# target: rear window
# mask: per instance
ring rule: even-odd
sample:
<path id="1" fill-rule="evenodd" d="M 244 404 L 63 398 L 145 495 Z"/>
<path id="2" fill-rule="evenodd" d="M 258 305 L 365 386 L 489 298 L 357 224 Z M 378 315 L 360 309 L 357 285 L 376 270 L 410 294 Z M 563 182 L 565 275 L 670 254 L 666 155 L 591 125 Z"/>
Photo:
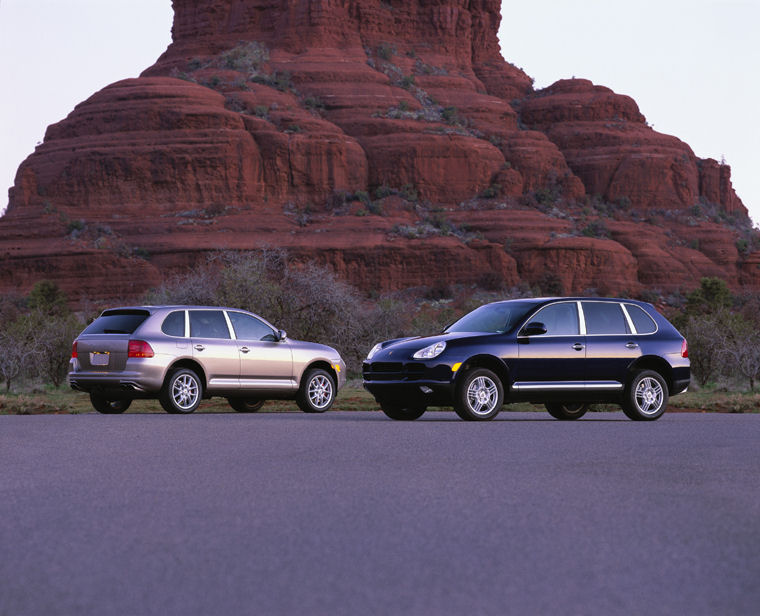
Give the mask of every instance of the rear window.
<path id="1" fill-rule="evenodd" d="M 150 313 L 145 310 L 138 310 L 130 309 L 128 310 L 112 310 L 106 311 L 85 329 L 82 334 L 131 334 L 146 320 Z"/>
<path id="2" fill-rule="evenodd" d="M 639 306 L 631 304 L 626 304 L 626 309 L 634 325 L 638 334 L 645 334 L 654 333 L 657 328 L 656 324 L 650 316 Z"/>

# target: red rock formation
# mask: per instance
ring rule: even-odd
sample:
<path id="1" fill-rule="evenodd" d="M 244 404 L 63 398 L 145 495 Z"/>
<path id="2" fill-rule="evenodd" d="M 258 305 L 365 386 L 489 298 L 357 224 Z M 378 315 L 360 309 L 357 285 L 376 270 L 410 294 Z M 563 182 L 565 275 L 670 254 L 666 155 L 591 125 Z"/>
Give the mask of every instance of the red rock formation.
<path id="1" fill-rule="evenodd" d="M 25 292 L 39 278 L 53 278 L 75 299 L 82 296 L 111 300 L 138 296 L 169 273 L 197 262 L 208 250 L 283 246 L 297 259 L 317 259 L 362 288 L 387 291 L 414 286 L 500 280 L 509 286 L 525 281 L 568 293 L 588 291 L 636 293 L 644 286 L 672 289 L 693 287 L 702 275 L 720 275 L 734 285 L 760 285 L 741 222 L 747 213 L 731 186 L 729 167 L 697 158 L 685 143 L 649 129 L 634 100 L 583 80 L 564 80 L 536 93 L 528 75 L 501 59 L 497 37 L 501 3 L 495 0 L 174 0 L 173 43 L 144 76 L 112 84 L 79 105 L 67 118 L 49 128 L 43 144 L 20 166 L 0 230 L 0 290 Z"/>

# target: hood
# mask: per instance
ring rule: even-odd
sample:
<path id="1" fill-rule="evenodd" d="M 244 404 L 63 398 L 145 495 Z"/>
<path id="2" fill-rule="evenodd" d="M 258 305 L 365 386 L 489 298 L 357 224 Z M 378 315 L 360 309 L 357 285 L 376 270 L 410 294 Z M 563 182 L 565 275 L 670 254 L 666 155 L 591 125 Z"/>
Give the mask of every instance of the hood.
<path id="1" fill-rule="evenodd" d="M 412 358 L 413 354 L 421 349 L 434 344 L 440 341 L 444 341 L 448 344 L 455 340 L 459 340 L 492 335 L 481 332 L 454 332 L 421 337 L 405 338 L 387 341 L 382 343 L 382 348 L 376 352 L 371 361 L 404 361 Z"/>

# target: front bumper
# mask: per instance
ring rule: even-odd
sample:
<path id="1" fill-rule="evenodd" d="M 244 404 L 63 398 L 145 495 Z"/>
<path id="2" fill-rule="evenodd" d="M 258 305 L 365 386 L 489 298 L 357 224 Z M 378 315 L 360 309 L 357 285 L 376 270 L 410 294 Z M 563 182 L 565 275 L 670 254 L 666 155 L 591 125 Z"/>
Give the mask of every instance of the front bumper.
<path id="1" fill-rule="evenodd" d="M 417 361 L 409 362 L 373 362 L 365 361 L 363 365 L 363 385 L 375 398 L 378 403 L 385 403 L 407 405 L 442 406 L 451 405 L 453 401 L 456 373 L 447 365 L 432 360 L 428 362 Z"/>

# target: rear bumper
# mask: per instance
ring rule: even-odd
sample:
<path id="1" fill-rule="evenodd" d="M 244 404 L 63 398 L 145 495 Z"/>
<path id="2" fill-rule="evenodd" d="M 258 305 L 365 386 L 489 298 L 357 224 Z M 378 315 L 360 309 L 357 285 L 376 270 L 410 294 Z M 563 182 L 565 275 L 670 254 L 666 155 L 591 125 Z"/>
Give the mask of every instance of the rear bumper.
<path id="1" fill-rule="evenodd" d="M 147 361 L 143 361 L 139 366 L 139 370 L 127 370 L 115 372 L 80 371 L 78 362 L 72 358 L 70 365 L 70 370 L 67 376 L 68 385 L 74 390 L 88 392 L 117 392 L 121 394 L 132 394 L 136 396 L 147 394 L 154 394 L 160 391 L 164 378 L 164 367 L 157 365 L 152 365 Z"/>
<path id="2" fill-rule="evenodd" d="M 687 365 L 675 366 L 673 370 L 672 383 L 670 394 L 672 396 L 683 393 L 687 390 L 690 383 L 690 367 L 687 362 Z"/>

